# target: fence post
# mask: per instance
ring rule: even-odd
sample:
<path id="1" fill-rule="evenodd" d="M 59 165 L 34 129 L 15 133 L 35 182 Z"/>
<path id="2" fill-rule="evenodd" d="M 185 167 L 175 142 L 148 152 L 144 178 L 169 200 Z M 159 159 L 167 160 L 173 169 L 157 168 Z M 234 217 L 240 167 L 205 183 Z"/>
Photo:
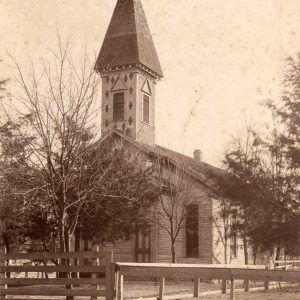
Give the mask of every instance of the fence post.
<path id="1" fill-rule="evenodd" d="M 199 289 L 200 291 L 200 279 L 198 278 L 194 278 L 194 297 L 197 297 L 198 298 L 200 294 Z"/>
<path id="2" fill-rule="evenodd" d="M 106 300 L 113 300 L 114 296 L 115 284 L 115 272 L 113 269 L 113 252 L 107 252 L 106 254 L 105 261 L 106 265 L 105 270 L 105 284 L 106 296 Z"/>
<path id="3" fill-rule="evenodd" d="M 0 273 L 0 289 L 6 289 L 7 287 L 7 285 L 1 284 L 1 278 L 6 278 L 6 273 L 4 272 L 2 273 Z M 0 266 L 5 266 L 7 265 L 7 261 L 4 259 L 3 259 L 0 257 Z M 5 300 L 6 298 L 5 294 L 3 297 L 0 293 L 0 300 Z M 2 251 L 1 251 L 2 249 L 0 248 L 0 255 L 1 257 Z M 6 250 L 4 250 L 4 255 L 6 252 Z"/>
<path id="4" fill-rule="evenodd" d="M 267 279 L 264 283 L 265 292 L 266 291 L 270 290 L 269 289 L 269 282 Z M 270 268 L 266 265 L 265 268 L 267 270 Z"/>
<path id="5" fill-rule="evenodd" d="M 235 300 L 235 280 L 233 279 L 231 279 L 231 287 L 230 296 L 230 300 Z"/>
<path id="6" fill-rule="evenodd" d="M 287 256 L 285 252 L 284 263 L 284 269 L 287 270 Z"/>
<path id="7" fill-rule="evenodd" d="M 121 275 L 119 270 L 118 269 L 118 273 L 117 286 L 118 284 L 117 293 L 117 300 L 123 300 L 124 295 L 123 292 L 124 285 L 123 284 L 123 275 Z"/>
<path id="8" fill-rule="evenodd" d="M 95 266 L 99 266 L 99 258 L 92 258 L 92 265 Z M 98 276 L 98 274 L 96 273 L 92 273 L 91 276 L 91 278 L 96 280 Z M 91 289 L 99 290 L 99 285 L 97 284 L 93 285 L 92 285 Z M 94 245 L 93 248 L 93 250 L 96 250 L 96 252 L 99 252 L 99 247 L 98 245 Z M 97 296 L 91 296 L 90 300 L 97 300 Z"/>
<path id="9" fill-rule="evenodd" d="M 165 277 L 161 277 L 160 282 L 159 292 L 159 296 L 158 298 L 159 300 L 163 300 L 164 296 L 165 286 Z"/>
<path id="10" fill-rule="evenodd" d="M 227 290 L 227 280 L 223 279 L 222 282 L 222 294 L 226 294 Z"/>
<path id="11" fill-rule="evenodd" d="M 245 292 L 249 292 L 250 285 L 250 281 L 247 279 L 245 280 L 244 281 L 244 290 Z"/>

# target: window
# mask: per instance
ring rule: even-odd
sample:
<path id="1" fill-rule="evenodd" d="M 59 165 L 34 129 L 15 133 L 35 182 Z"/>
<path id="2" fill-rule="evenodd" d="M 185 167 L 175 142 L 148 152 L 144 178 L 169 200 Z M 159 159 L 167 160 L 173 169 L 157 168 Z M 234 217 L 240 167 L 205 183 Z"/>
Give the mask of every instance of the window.
<path id="1" fill-rule="evenodd" d="M 124 121 L 124 92 L 120 92 L 122 93 L 115 93 L 113 97 L 113 121 L 115 122 Z"/>
<path id="2" fill-rule="evenodd" d="M 233 214 L 231 217 L 230 238 L 230 242 L 231 256 L 232 258 L 236 258 L 237 256 L 237 215 L 238 214 L 234 213 Z"/>
<path id="3" fill-rule="evenodd" d="M 143 95 L 143 122 L 147 123 L 148 125 L 150 122 L 150 100 L 149 96 L 145 95 Z"/>
<path id="4" fill-rule="evenodd" d="M 198 257 L 199 255 L 199 216 L 198 205 L 194 204 L 192 204 L 187 206 L 186 219 L 186 256 L 189 257 Z"/>

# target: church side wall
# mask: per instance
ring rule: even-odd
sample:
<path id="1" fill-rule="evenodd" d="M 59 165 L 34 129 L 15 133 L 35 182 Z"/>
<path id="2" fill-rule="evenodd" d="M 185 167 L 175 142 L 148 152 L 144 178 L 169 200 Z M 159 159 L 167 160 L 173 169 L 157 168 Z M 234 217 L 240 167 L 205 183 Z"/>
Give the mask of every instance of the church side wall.
<path id="1" fill-rule="evenodd" d="M 229 226 L 229 220 L 223 220 L 221 216 L 220 217 L 221 206 L 220 202 L 216 199 L 212 198 L 213 214 L 212 212 L 213 240 L 213 263 L 222 263 L 220 264 L 229 263 L 230 261 L 230 238 L 228 238 L 227 243 L 227 254 L 225 254 L 225 243 L 226 245 L 224 232 L 226 226 Z"/>
<path id="2" fill-rule="evenodd" d="M 176 240 L 176 251 L 177 261 L 180 263 L 212 263 L 213 258 L 212 239 L 212 225 L 211 221 L 212 213 L 212 203 L 210 199 L 207 194 L 207 191 L 200 185 L 196 185 L 191 192 L 191 197 L 195 199 L 193 203 L 199 203 L 199 256 L 196 258 L 190 258 L 186 257 L 186 242 L 185 223 Z M 157 252 L 157 262 L 171 262 L 172 258 L 171 251 L 171 242 L 169 234 L 162 228 L 158 226 L 157 245 L 158 245 Z"/>
<path id="3" fill-rule="evenodd" d="M 230 230 L 231 222 L 230 218 L 223 220 L 220 213 L 222 208 L 222 203 L 217 199 L 212 198 L 213 212 L 213 219 L 212 223 L 213 229 L 213 263 L 226 264 L 224 263 L 239 265 L 244 265 L 245 263 L 244 247 L 242 238 L 238 234 L 237 239 L 236 256 L 233 256 L 231 247 L 231 243 Z M 263 254 L 258 254 L 256 264 L 264 264 L 268 260 L 267 255 Z M 250 244 L 248 247 L 249 264 L 253 264 L 253 259 L 252 248 Z M 227 243 L 227 251 L 225 255 L 225 226 L 227 229 L 228 234 Z"/>
<path id="4" fill-rule="evenodd" d="M 107 244 L 101 247 L 101 250 L 108 251 L 113 251 L 114 253 L 114 261 L 127 262 L 134 262 L 134 235 L 132 235 L 129 240 L 112 243 Z"/>

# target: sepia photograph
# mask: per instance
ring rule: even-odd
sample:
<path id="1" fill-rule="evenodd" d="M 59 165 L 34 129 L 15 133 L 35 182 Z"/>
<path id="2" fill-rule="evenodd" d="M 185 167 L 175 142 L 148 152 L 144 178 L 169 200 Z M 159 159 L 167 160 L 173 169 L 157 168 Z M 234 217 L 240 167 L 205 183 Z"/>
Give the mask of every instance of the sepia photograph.
<path id="1" fill-rule="evenodd" d="M 31 300 L 165 300 L 169 299 L 268 300 L 300 300 L 300 0 L 25 0 L 0 0 L 0 299 Z"/>

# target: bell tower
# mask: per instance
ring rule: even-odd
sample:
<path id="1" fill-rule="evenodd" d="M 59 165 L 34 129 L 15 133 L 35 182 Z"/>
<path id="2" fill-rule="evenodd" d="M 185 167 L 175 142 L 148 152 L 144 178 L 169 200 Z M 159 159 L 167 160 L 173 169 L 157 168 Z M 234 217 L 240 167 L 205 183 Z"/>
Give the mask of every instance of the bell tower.
<path id="1" fill-rule="evenodd" d="M 157 83 L 163 76 L 161 67 L 146 18 L 142 5 L 141 0 L 118 0 L 95 66 L 95 70 L 101 75 L 102 81 L 102 115 L 101 134 L 103 136 L 113 130 L 119 130 L 139 142 L 153 146 L 155 143 L 155 87 Z"/>

